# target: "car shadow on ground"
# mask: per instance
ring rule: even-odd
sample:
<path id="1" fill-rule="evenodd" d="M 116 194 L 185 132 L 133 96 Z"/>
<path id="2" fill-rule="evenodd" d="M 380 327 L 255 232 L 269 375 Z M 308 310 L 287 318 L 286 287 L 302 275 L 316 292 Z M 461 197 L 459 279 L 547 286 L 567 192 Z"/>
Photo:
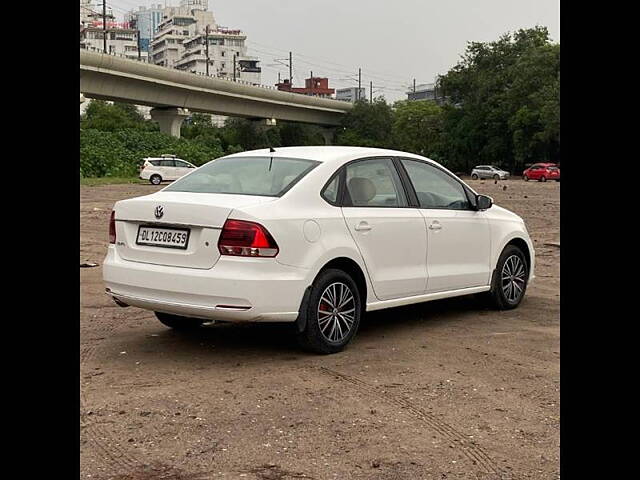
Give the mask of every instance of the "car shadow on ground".
<path id="1" fill-rule="evenodd" d="M 293 360 L 303 356 L 317 356 L 304 350 L 297 345 L 295 327 L 292 323 L 255 323 L 251 324 L 219 323 L 204 326 L 194 331 L 176 331 L 165 328 L 158 323 L 154 331 L 131 337 L 121 345 L 123 350 L 142 351 L 146 354 L 179 361 L 203 356 L 209 359 L 217 357 L 216 363 L 234 362 L 241 358 L 243 363 L 277 359 L 286 360 Z M 356 351 L 366 343 L 379 340 L 390 345 L 395 345 L 401 340 L 411 337 L 420 338 L 420 334 L 443 325 L 449 326 L 471 320 L 475 317 L 490 314 L 489 310 L 481 300 L 473 296 L 469 296 L 435 301 L 367 313 L 361 322 L 357 336 L 347 349 Z"/>

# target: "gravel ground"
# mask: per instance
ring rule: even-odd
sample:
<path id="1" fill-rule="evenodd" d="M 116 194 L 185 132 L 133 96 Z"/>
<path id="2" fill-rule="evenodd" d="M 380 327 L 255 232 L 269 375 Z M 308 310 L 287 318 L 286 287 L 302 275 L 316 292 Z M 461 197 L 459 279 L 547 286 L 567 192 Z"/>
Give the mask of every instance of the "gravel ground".
<path id="1" fill-rule="evenodd" d="M 472 296 L 368 313 L 354 342 L 342 354 L 318 356 L 299 351 L 286 325 L 214 325 L 192 334 L 178 334 L 162 326 L 150 312 L 134 308 L 120 309 L 104 293 L 101 267 L 81 268 L 80 343 L 80 397 L 81 478 L 125 480 L 237 478 L 270 480 L 311 479 L 559 479 L 559 233 L 560 183 L 471 181 L 473 187 L 524 218 L 536 246 L 537 278 L 518 310 L 501 312 L 486 309 Z M 151 185 L 111 185 L 80 188 L 81 261 L 101 264 L 106 253 L 110 210 L 115 201 L 156 191 Z"/>

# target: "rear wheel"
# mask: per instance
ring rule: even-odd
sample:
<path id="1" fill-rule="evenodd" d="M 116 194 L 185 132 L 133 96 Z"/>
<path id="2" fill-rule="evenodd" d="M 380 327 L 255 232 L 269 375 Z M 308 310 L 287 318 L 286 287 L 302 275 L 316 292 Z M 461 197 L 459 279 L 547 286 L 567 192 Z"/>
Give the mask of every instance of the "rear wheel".
<path id="1" fill-rule="evenodd" d="M 525 256 L 521 249 L 513 245 L 508 245 L 503 251 L 499 258 L 493 280 L 492 288 L 489 294 L 493 306 L 501 310 L 515 309 L 523 299 L 527 287 L 529 272 Z"/>
<path id="2" fill-rule="evenodd" d="M 160 175 L 155 174 L 150 177 L 150 182 L 154 185 L 159 185 L 162 181 L 162 179 Z"/>
<path id="3" fill-rule="evenodd" d="M 305 326 L 303 331 L 298 333 L 298 340 L 302 347 L 320 354 L 330 354 L 339 352 L 349 343 L 356 333 L 360 322 L 362 304 L 358 288 L 351 276 L 341 270 L 335 269 L 327 269 L 319 274 L 312 286 L 310 294 L 307 300 L 303 305 L 300 314 Z"/>
<path id="4" fill-rule="evenodd" d="M 547 180 L 545 176 L 542 176 L 540 179 L 541 182 L 546 182 Z"/>
<path id="5" fill-rule="evenodd" d="M 471 178 L 474 180 L 477 180 L 479 178 L 477 174 L 472 174 Z"/>
<path id="6" fill-rule="evenodd" d="M 529 181 L 529 177 L 525 174 L 523 177 L 524 181 Z"/>
<path id="7" fill-rule="evenodd" d="M 159 312 L 154 312 L 159 321 L 166 326 L 175 330 L 179 330 L 184 331 L 193 330 L 198 328 L 205 322 L 202 320 L 185 317 Z"/>

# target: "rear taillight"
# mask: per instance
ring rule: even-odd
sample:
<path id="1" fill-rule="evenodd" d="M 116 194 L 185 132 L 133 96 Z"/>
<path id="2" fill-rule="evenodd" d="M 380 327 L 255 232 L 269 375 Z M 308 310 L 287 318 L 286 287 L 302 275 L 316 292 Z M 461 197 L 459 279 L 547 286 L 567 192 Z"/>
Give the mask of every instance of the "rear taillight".
<path id="1" fill-rule="evenodd" d="M 222 256 L 223 255 L 257 257 L 274 257 L 278 254 L 279 249 L 275 241 L 269 232 L 261 225 L 257 223 L 245 221 L 228 219 L 223 226 L 218 243 L 218 248 Z"/>
<path id="2" fill-rule="evenodd" d="M 112 210 L 110 218 L 109 227 L 109 240 L 110 244 L 115 244 L 116 242 L 116 233 L 115 216 L 115 212 L 116 211 Z"/>

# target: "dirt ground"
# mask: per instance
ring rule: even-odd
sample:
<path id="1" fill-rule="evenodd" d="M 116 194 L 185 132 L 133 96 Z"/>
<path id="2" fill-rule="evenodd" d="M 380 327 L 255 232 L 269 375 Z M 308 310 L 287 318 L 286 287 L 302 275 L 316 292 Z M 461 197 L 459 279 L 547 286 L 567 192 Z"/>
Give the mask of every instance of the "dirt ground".
<path id="1" fill-rule="evenodd" d="M 518 310 L 499 312 L 483 308 L 474 297 L 445 300 L 367 314 L 353 343 L 343 353 L 323 357 L 299 351 L 287 325 L 213 325 L 193 334 L 179 334 L 162 326 L 150 311 L 116 306 L 104 293 L 101 267 L 81 268 L 80 345 L 80 398 L 81 478 L 125 480 L 192 480 L 213 478 L 278 480 L 305 479 L 471 479 L 559 479 L 559 235 L 560 183 L 471 181 L 473 187 L 524 218 L 536 247 L 537 278 Z M 80 188 L 81 261 L 102 263 L 107 248 L 109 215 L 114 201 L 153 192 L 158 188 L 148 185 L 118 185 Z"/>

